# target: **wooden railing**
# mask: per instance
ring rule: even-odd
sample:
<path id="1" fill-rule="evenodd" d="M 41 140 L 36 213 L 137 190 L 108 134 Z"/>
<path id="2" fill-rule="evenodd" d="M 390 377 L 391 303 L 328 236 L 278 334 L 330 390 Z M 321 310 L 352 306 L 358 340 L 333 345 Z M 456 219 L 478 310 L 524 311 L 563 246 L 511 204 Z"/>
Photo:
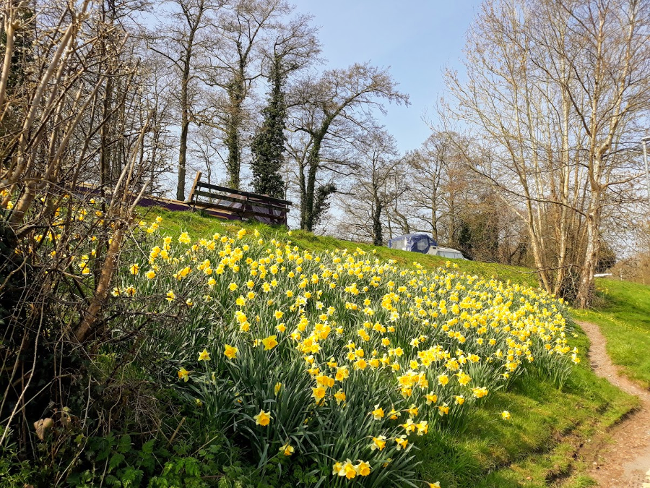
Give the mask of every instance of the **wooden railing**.
<path id="1" fill-rule="evenodd" d="M 250 220 L 255 220 L 266 224 L 287 225 L 287 215 L 292 202 L 263 195 L 236 190 L 207 183 L 201 181 L 202 172 L 197 172 L 189 195 L 186 203 L 194 208 L 202 208 L 207 210 L 212 214 L 225 219 Z"/>

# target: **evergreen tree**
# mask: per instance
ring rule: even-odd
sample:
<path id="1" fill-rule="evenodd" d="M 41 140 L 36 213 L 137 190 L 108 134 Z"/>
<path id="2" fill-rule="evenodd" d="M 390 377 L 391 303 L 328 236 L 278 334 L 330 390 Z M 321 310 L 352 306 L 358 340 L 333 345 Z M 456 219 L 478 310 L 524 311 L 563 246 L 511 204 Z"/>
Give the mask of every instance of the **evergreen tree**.
<path id="1" fill-rule="evenodd" d="M 329 184 L 322 185 L 317 188 L 314 200 L 314 209 L 312 214 L 313 218 L 313 225 L 317 225 L 321 222 L 322 216 L 326 213 L 330 206 L 329 196 L 337 191 L 337 187 L 332 183 L 327 183 Z"/>
<path id="2" fill-rule="evenodd" d="M 252 160 L 253 186 L 255 193 L 264 194 L 277 198 L 284 198 L 284 183 L 280 171 L 284 160 L 285 142 L 286 138 L 284 134 L 286 115 L 286 107 L 285 96 L 283 91 L 284 77 L 282 73 L 282 57 L 275 55 L 273 61 L 270 74 L 271 90 L 269 103 L 263 110 L 264 120 L 253 140 L 251 148 L 253 156 Z"/>

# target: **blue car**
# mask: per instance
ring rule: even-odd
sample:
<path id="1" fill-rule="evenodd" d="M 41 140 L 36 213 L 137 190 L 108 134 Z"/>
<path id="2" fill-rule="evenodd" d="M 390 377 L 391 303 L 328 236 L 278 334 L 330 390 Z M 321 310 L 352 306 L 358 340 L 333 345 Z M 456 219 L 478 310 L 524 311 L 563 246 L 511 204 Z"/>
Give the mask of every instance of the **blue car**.
<path id="1" fill-rule="evenodd" d="M 459 259 L 466 259 L 461 252 L 455 249 L 438 246 L 437 241 L 427 234 L 423 233 L 413 233 L 393 238 L 388 241 L 388 248 L 434 255 L 446 258 Z"/>
<path id="2" fill-rule="evenodd" d="M 412 233 L 393 238 L 388 241 L 388 247 L 394 249 L 416 252 L 427 254 L 431 248 L 437 247 L 437 242 L 427 234 L 423 233 Z"/>

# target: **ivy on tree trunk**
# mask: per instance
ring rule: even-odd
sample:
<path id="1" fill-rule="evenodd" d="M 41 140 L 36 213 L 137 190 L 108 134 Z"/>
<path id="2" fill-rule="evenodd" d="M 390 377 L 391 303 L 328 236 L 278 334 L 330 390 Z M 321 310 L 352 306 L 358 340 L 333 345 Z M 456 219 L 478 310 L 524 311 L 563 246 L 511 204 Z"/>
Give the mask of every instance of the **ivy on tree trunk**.
<path id="1" fill-rule="evenodd" d="M 283 198 L 285 185 L 280 173 L 284 160 L 285 142 L 286 138 L 284 134 L 286 115 L 286 104 L 283 89 L 284 81 L 281 68 L 281 58 L 276 55 L 273 62 L 270 79 L 272 85 L 269 103 L 263 110 L 264 120 L 253 140 L 251 147 L 253 158 L 251 166 L 253 177 L 253 188 L 255 193 L 263 194 L 277 198 Z"/>

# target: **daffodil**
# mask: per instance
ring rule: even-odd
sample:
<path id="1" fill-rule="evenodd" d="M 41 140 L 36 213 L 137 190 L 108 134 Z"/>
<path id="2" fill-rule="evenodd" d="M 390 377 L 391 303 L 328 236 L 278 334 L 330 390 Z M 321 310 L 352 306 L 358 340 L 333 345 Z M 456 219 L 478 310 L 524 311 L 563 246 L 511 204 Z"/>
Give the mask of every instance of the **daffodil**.
<path id="1" fill-rule="evenodd" d="M 274 347 L 278 345 L 278 343 L 276 339 L 278 337 L 275 335 L 273 335 L 266 338 L 261 341 L 264 346 L 265 351 L 266 350 L 270 350 L 274 348 Z"/>
<path id="2" fill-rule="evenodd" d="M 291 456 L 295 451 L 294 447 L 290 445 L 287 443 L 280 447 L 279 451 L 283 453 L 286 456 Z"/>
<path id="3" fill-rule="evenodd" d="M 226 344 L 225 345 L 224 355 L 229 359 L 235 359 L 237 355 L 239 349 L 230 345 Z"/>
<path id="4" fill-rule="evenodd" d="M 425 395 L 425 397 L 427 405 L 434 403 L 436 403 L 438 399 L 438 397 L 436 394 L 432 393 L 429 393 Z"/>
<path id="5" fill-rule="evenodd" d="M 408 444 L 408 440 L 406 439 L 406 435 L 402 435 L 400 436 L 399 436 L 394 439 L 397 445 L 397 449 L 399 450 L 403 449 L 407 449 L 406 448 Z"/>
<path id="6" fill-rule="evenodd" d="M 178 377 L 186 382 L 188 381 L 190 372 L 186 370 L 186 369 L 182 367 L 178 372 Z"/>
<path id="7" fill-rule="evenodd" d="M 415 425 L 417 429 L 417 436 L 421 436 L 428 433 L 428 423 L 427 421 L 423 421 L 416 424 Z"/>
<path id="8" fill-rule="evenodd" d="M 337 474 L 342 477 L 344 476 L 348 479 L 352 479 L 356 477 L 357 471 L 351 461 L 348 459 L 345 463 L 341 464 Z"/>
<path id="9" fill-rule="evenodd" d="M 324 387 L 320 386 L 319 387 L 313 388 L 312 389 L 313 391 L 312 395 L 316 401 L 317 404 L 320 404 L 324 398 L 326 393 L 326 389 Z"/>
<path id="10" fill-rule="evenodd" d="M 257 425 L 266 426 L 268 426 L 272 418 L 270 414 L 270 412 L 266 412 L 262 409 L 261 409 L 259 414 L 258 414 L 253 417 Z"/>
<path id="11" fill-rule="evenodd" d="M 386 437 L 382 435 L 380 435 L 380 436 L 372 438 L 373 443 L 371 444 L 370 449 L 373 450 L 377 450 L 381 451 L 385 448 L 386 444 Z"/>
<path id="12" fill-rule="evenodd" d="M 487 395 L 488 394 L 488 390 L 484 387 L 477 387 L 479 388 L 474 388 L 472 389 L 473 395 L 477 398 L 481 398 Z"/>
<path id="13" fill-rule="evenodd" d="M 362 461 L 360 461 L 355 467 L 356 472 L 361 476 L 367 476 L 370 474 L 371 470 L 370 464 L 366 462 Z"/>
<path id="14" fill-rule="evenodd" d="M 354 368 L 360 370 L 364 370 L 368 365 L 367 361 L 365 359 L 361 358 L 354 362 Z"/>
<path id="15" fill-rule="evenodd" d="M 346 396 L 345 392 L 341 389 L 336 393 L 335 392 L 334 396 L 337 402 L 337 404 L 340 404 L 346 400 Z"/>
<path id="16" fill-rule="evenodd" d="M 203 351 L 199 353 L 198 361 L 208 361 L 210 360 L 210 356 L 206 348 Z"/>
<path id="17" fill-rule="evenodd" d="M 375 409 L 371 412 L 372 415 L 375 420 L 381 420 L 385 415 L 383 408 L 381 408 L 379 404 L 375 405 Z"/>

